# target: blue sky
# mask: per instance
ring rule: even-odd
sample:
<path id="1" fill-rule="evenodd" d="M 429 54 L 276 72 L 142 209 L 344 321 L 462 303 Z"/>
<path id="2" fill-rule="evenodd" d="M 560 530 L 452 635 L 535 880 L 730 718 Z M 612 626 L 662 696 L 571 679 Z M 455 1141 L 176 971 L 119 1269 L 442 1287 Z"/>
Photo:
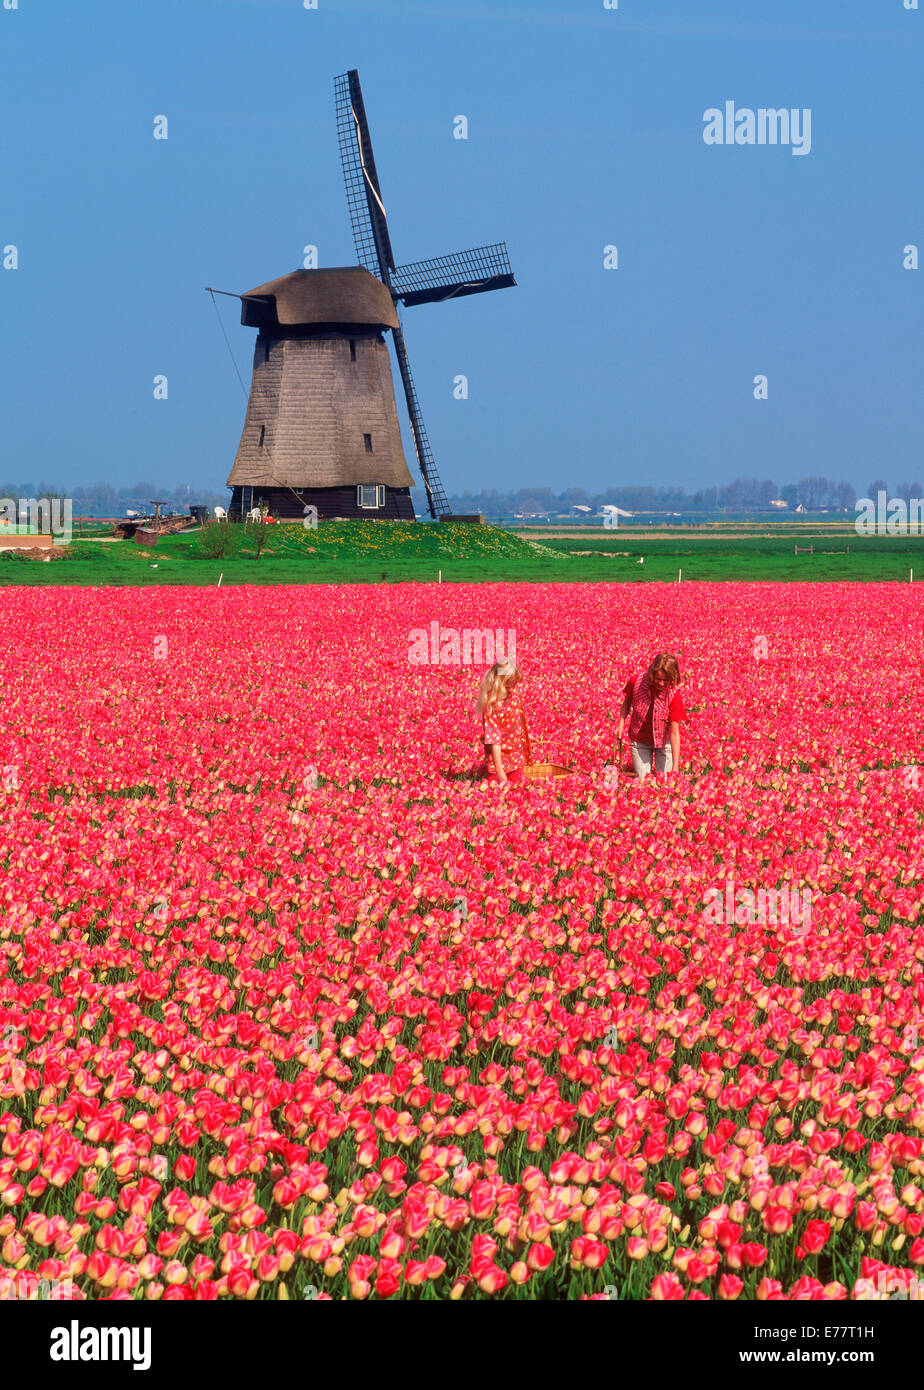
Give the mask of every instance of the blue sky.
<path id="1" fill-rule="evenodd" d="M 473 487 L 723 483 L 740 474 L 789 481 L 813 472 L 849 480 L 863 492 L 871 478 L 921 478 L 922 272 L 903 269 L 903 247 L 924 244 L 924 188 L 921 154 L 924 9 L 906 10 L 904 0 L 711 0 L 623 0 L 611 11 L 599 0 L 319 0 L 315 11 L 298 0 L 45 0 L 0 0 L 0 247 L 16 246 L 20 268 L 0 271 L 1 474 L 4 481 L 45 479 L 65 486 L 146 478 L 196 489 L 224 485 L 236 451 L 245 406 L 205 285 L 241 292 L 300 266 L 304 245 L 318 245 L 321 267 L 356 263 L 336 149 L 333 76 L 359 68 L 396 257 L 400 263 L 506 239 L 518 288 L 404 311 L 409 351 L 440 472 L 450 493 Z M 796 156 L 791 146 L 704 144 L 704 111 L 741 107 L 811 109 L 812 152 Z M 254 332 L 240 326 L 237 301 L 218 300 L 244 381 L 249 381 Z M 453 117 L 468 117 L 469 139 L 453 139 Z M 604 246 L 618 246 L 619 269 L 604 270 Z M 168 116 L 169 139 L 153 140 L 156 115 Z M 469 399 L 453 399 L 456 375 L 469 377 Z M 169 399 L 154 400 L 154 377 L 167 375 Z M 754 400 L 756 375 L 767 374 L 768 399 Z"/>

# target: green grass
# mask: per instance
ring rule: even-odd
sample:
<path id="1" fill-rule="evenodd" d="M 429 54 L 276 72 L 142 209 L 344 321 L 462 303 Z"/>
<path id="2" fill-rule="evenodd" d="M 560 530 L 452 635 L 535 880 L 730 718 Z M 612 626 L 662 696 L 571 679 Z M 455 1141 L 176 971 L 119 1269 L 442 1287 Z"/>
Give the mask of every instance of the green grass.
<path id="1" fill-rule="evenodd" d="M 816 553 L 793 556 L 793 534 L 732 539 L 713 529 L 658 539 L 627 529 L 566 536 L 522 535 L 492 527 L 441 523 L 323 522 L 313 532 L 295 524 L 270 527 L 262 556 L 255 553 L 251 528 L 245 528 L 239 553 L 213 559 L 203 553 L 200 530 L 163 538 L 149 550 L 128 539 L 110 544 L 77 538 L 61 559 L 43 562 L 0 550 L 0 585 L 146 586 L 151 585 L 214 586 L 223 573 L 223 586 L 324 583 L 434 582 L 440 572 L 445 582 L 619 582 L 674 581 L 682 567 L 684 580 L 808 581 L 907 581 L 911 567 L 924 580 L 924 537 L 858 537 L 849 525 L 834 535 L 802 530 L 800 544 L 814 543 Z"/>
<path id="2" fill-rule="evenodd" d="M 858 537 L 852 525 L 819 533 L 809 525 L 782 534 L 729 537 L 712 528 L 660 539 L 645 536 L 640 530 L 599 531 L 590 536 L 547 537 L 543 544 L 567 555 L 580 568 L 595 559 L 599 567 L 613 571 L 611 578 L 675 580 L 681 568 L 684 580 L 836 581 L 907 581 L 912 568 L 917 578 L 924 579 L 924 537 Z M 814 554 L 793 554 L 795 547 L 814 546 Z M 585 558 L 573 552 L 604 551 L 607 553 Z M 726 530 L 738 531 L 742 528 L 731 522 Z"/>

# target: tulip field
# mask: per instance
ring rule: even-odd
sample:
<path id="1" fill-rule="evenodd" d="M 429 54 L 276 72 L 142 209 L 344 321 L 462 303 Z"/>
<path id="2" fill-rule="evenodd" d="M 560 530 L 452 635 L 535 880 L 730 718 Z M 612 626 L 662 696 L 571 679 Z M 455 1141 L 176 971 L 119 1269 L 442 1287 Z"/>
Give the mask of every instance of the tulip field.
<path id="1" fill-rule="evenodd" d="M 42 1284 L 67 1299 L 853 1300 L 924 1296 L 924 887 L 924 598 L 919 584 L 409 584 L 314 587 L 7 588 L 0 670 L 0 1296 L 25 1297 Z M 484 667 L 409 662 L 410 632 L 431 627 L 512 629 L 538 754 L 574 769 L 565 779 L 497 787 L 473 778 L 480 729 L 471 708 Z M 607 771 L 623 685 L 662 648 L 678 653 L 687 713 L 679 772 L 661 784 Z M 764 920 L 746 904 L 788 894 L 804 905 L 798 920 Z"/>

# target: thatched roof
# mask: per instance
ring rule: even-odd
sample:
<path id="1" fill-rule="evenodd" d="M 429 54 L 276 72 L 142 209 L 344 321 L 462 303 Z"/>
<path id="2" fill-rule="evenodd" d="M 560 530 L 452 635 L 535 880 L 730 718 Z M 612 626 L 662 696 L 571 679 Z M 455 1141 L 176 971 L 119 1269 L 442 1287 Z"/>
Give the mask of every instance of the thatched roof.
<path id="1" fill-rule="evenodd" d="M 362 266 L 342 268 L 294 271 L 249 291 L 242 301 L 242 323 L 249 326 L 277 323 L 281 325 L 340 324 L 358 324 L 398 328 L 397 314 L 391 295 L 385 285 Z"/>
<path id="2" fill-rule="evenodd" d="M 256 346 L 252 384 L 243 433 L 228 486 L 315 488 L 377 483 L 396 489 L 414 485 L 403 453 L 387 344 L 376 335 L 363 335 L 354 342 L 355 360 L 347 337 L 287 338 Z"/>

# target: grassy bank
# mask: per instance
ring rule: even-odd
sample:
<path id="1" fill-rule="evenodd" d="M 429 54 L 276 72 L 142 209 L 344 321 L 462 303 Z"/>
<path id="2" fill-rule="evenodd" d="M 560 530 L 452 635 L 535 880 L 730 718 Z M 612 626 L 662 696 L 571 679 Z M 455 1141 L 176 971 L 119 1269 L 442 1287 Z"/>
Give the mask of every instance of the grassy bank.
<path id="1" fill-rule="evenodd" d="M 444 582 L 616 582 L 674 581 L 682 568 L 684 580 L 807 581 L 907 581 L 912 567 L 918 579 L 924 579 L 924 537 L 857 537 L 851 528 L 835 533 L 800 528 L 799 545 L 814 544 L 814 554 L 793 555 L 793 536 L 726 536 L 712 528 L 658 539 L 639 532 L 594 530 L 578 536 L 522 535 L 488 526 L 323 521 L 315 531 L 293 525 L 268 527 L 263 552 L 258 554 L 254 528 L 231 527 L 234 553 L 208 554 L 214 538 L 198 530 L 162 538 L 154 548 L 141 548 L 133 540 L 113 541 L 75 538 L 62 558 L 44 562 L 0 551 L 0 585 L 80 585 L 84 586 L 195 585 L 249 585 L 330 583 L 433 582 L 441 575 Z"/>

